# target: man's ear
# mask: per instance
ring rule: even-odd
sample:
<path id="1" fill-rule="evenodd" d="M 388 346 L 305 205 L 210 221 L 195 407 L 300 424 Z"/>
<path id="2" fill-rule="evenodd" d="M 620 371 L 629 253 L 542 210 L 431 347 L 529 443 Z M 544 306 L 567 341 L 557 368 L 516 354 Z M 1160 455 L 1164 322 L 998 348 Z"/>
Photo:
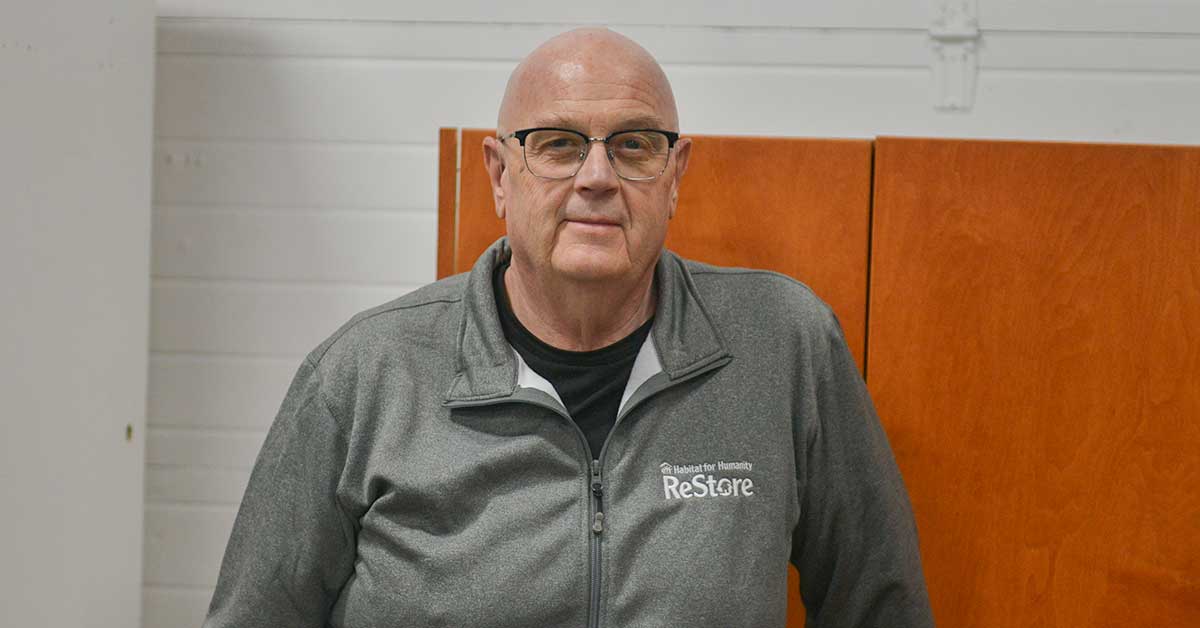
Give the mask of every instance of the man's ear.
<path id="1" fill-rule="evenodd" d="M 686 171 L 687 166 L 690 155 L 691 141 L 689 138 L 681 138 L 676 141 L 674 150 L 675 156 L 674 168 L 669 173 L 672 178 L 671 185 L 669 205 L 669 218 L 673 218 L 676 212 L 678 200 L 679 188 L 683 176 Z"/>
<path id="2" fill-rule="evenodd" d="M 503 220 L 506 216 L 505 193 L 502 183 L 506 166 L 503 153 L 505 147 L 496 137 L 488 136 L 483 139 L 482 149 L 485 168 L 488 174 L 495 205 L 495 211 L 498 217 Z"/>

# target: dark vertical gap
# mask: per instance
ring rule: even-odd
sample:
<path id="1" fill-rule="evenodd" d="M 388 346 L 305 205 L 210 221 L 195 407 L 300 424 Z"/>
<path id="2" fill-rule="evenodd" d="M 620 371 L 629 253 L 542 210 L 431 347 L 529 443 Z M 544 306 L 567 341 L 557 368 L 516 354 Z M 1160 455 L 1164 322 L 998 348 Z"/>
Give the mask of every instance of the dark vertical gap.
<path id="1" fill-rule="evenodd" d="M 874 226 L 876 167 L 876 153 L 877 143 L 874 138 L 870 144 L 870 155 L 869 178 L 867 249 L 866 270 L 866 292 L 865 303 L 863 357 L 863 377 L 865 382 L 868 374 L 870 335 L 871 302 L 874 234 L 873 230 Z"/>

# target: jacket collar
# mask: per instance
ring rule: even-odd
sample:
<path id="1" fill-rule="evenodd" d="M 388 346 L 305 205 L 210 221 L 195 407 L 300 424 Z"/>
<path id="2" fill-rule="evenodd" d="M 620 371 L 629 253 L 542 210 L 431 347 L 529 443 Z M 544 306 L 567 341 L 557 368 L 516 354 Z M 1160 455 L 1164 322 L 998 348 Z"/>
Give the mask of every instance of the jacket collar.
<path id="1" fill-rule="evenodd" d="M 518 357 L 503 334 L 494 297 L 493 269 L 512 258 L 506 237 L 502 237 L 490 246 L 476 262 L 467 279 L 457 341 L 457 371 L 446 397 L 446 403 L 482 402 L 510 397 L 517 391 L 521 366 Z M 639 354 L 631 378 L 647 379 L 659 371 L 672 380 L 683 378 L 729 356 L 727 349 L 705 309 L 683 260 L 670 251 L 663 250 L 655 269 L 658 297 L 655 319 L 647 344 Z M 626 399 L 634 391 L 632 386 L 626 390 Z"/>

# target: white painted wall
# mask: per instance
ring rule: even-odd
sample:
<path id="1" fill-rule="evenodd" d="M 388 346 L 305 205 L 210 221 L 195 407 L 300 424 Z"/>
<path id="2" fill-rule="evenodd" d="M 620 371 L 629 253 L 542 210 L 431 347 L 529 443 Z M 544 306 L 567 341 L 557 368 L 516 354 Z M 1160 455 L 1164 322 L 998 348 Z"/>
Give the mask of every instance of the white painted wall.
<path id="1" fill-rule="evenodd" d="M 0 6 L 0 396 L 0 626 L 30 628 L 88 627 L 121 628 L 138 625 L 141 612 L 143 488 L 150 257 L 152 112 L 155 8 L 151 0 L 94 0 L 84 3 L 61 0 L 5 0 Z"/>
<path id="2" fill-rule="evenodd" d="M 207 607 L 228 533 L 257 450 L 302 356 L 350 316 L 435 278 L 437 127 L 491 127 L 507 73 L 537 43 L 576 24 L 605 23 L 635 38 L 660 58 L 676 89 L 684 132 L 839 137 L 911 135 L 1200 144 L 1200 0 L 958 0 L 977 20 L 974 101 L 969 111 L 942 110 L 930 29 L 938 3 L 912 0 L 814 2 L 680 2 L 628 0 L 573 5 L 549 0 L 509 3 L 456 0 L 427 3 L 357 0 L 334 3 L 311 0 L 159 0 L 152 326 L 146 490 L 145 627 L 197 626 Z M 965 75 L 948 73 L 948 88 Z"/>

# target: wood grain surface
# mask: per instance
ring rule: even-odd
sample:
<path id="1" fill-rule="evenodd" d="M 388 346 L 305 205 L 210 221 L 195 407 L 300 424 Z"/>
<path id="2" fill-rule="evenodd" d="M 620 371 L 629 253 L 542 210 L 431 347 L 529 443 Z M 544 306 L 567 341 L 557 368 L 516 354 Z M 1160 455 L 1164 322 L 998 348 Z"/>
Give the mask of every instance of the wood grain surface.
<path id="1" fill-rule="evenodd" d="M 481 253 L 497 239 L 505 234 L 505 224 L 496 214 L 488 177 L 484 167 L 482 143 L 484 137 L 496 135 L 494 129 L 461 129 L 461 166 L 459 172 L 459 194 L 458 221 L 456 225 L 457 245 L 454 256 L 454 266 L 450 274 L 469 271 Z"/>
<path id="2" fill-rule="evenodd" d="M 786 274 L 807 284 L 815 293 L 831 305 L 843 326 L 849 347 L 861 368 L 865 349 L 867 276 L 872 148 L 870 140 L 695 136 L 689 167 L 680 190 L 679 208 L 669 230 L 666 247 L 686 257 L 720 265 L 768 269 Z"/>
<path id="3" fill-rule="evenodd" d="M 916 512 L 927 580 L 938 625 L 958 628 L 1200 626 L 1200 148 L 879 138 L 877 142 L 869 329 L 868 381 L 904 475 Z"/>
<path id="4" fill-rule="evenodd" d="M 458 200 L 457 195 L 458 173 L 458 130 L 453 128 L 440 128 L 439 134 L 438 195 L 438 209 L 437 278 L 443 278 L 454 273 Z"/>

